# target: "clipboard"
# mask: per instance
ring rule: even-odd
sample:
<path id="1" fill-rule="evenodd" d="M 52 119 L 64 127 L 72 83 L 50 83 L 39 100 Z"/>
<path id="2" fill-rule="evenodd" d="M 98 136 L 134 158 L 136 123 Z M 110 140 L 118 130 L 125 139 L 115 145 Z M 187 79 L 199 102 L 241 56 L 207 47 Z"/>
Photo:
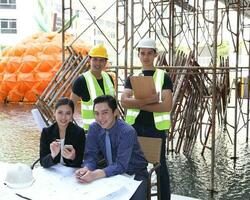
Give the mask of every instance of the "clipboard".
<path id="1" fill-rule="evenodd" d="M 134 97 L 137 99 L 144 99 L 149 97 L 154 94 L 156 94 L 156 90 L 153 78 L 152 76 L 131 76 L 130 80 L 131 82 L 132 88 L 134 92 Z"/>

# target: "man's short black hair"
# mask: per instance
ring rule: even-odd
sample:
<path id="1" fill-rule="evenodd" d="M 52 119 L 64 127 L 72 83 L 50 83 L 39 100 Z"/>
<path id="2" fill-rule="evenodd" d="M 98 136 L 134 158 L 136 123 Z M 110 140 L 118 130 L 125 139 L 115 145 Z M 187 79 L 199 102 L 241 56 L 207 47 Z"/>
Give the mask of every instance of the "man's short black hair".
<path id="1" fill-rule="evenodd" d="M 102 57 L 95 57 L 89 56 L 90 59 L 95 58 L 101 58 L 106 60 L 107 62 L 108 60 L 109 59 Z"/>
<path id="2" fill-rule="evenodd" d="M 94 109 L 96 104 L 101 103 L 107 103 L 108 105 L 112 110 L 113 113 L 117 108 L 117 102 L 115 98 L 113 96 L 109 95 L 101 95 L 94 99 L 94 103 L 93 108 Z"/>

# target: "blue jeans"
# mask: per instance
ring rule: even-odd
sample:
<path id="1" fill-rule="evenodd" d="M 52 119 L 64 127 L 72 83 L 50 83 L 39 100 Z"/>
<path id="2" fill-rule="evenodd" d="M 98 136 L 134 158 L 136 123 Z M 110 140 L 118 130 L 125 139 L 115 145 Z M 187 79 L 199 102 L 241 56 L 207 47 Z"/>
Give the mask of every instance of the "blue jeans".
<path id="1" fill-rule="evenodd" d="M 160 163 L 161 161 L 160 174 L 160 178 L 161 196 L 161 200 L 171 200 L 170 181 L 168 169 L 166 163 L 166 155 L 165 157 L 166 149 L 166 131 L 160 131 L 153 127 L 148 127 L 142 126 L 138 124 L 134 124 L 133 126 L 135 129 L 138 135 L 138 136 L 149 137 L 158 138 L 162 138 L 161 156 Z"/>

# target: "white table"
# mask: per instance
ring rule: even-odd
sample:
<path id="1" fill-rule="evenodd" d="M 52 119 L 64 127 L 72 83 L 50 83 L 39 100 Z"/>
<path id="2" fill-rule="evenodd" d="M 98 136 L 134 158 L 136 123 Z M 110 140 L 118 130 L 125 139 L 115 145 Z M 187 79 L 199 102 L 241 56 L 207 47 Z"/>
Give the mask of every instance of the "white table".
<path id="1" fill-rule="evenodd" d="M 15 194 L 19 194 L 30 199 L 35 200 L 43 200 L 47 199 L 60 200 L 72 200 L 76 199 L 93 200 L 128 200 L 133 194 L 141 182 L 133 180 L 133 177 L 129 177 L 124 175 L 119 175 L 107 178 L 100 179 L 88 184 L 82 184 L 77 182 L 74 176 L 74 171 L 77 169 L 58 165 L 54 166 L 48 169 L 44 169 L 41 167 L 36 168 L 33 170 L 33 174 L 35 181 L 32 186 L 22 189 L 11 189 L 4 185 L 4 181 L 8 167 L 12 164 L 2 163 L 0 161 L 0 179 L 1 183 L 0 188 L 0 199 L 9 200 L 19 200 L 23 199 Z"/>

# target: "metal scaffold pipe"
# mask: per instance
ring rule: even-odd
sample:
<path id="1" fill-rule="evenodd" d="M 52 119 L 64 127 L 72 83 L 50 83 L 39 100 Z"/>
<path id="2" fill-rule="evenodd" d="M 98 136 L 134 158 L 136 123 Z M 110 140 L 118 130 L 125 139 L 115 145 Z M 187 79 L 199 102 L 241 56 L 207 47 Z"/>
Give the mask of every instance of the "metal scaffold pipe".
<path id="1" fill-rule="evenodd" d="M 217 13 L 218 7 L 218 0 L 215 0 L 214 5 L 214 12 L 213 31 L 213 59 L 212 57 L 213 65 L 213 80 L 212 97 L 212 136 L 211 155 L 211 173 L 210 190 L 212 195 L 212 197 L 215 190 L 215 148 L 215 144 L 216 118 L 216 94 L 216 83 L 217 79 L 216 78 L 217 58 L 217 35 L 218 15 L 218 11 Z"/>

